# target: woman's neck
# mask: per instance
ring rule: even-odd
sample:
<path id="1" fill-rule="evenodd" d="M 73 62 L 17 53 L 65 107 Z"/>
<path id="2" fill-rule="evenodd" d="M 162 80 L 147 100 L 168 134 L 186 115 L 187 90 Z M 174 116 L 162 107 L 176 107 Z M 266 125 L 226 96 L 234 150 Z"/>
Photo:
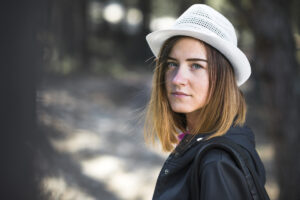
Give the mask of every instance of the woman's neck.
<path id="1" fill-rule="evenodd" d="M 186 114 L 187 126 L 187 130 L 189 130 L 192 132 L 194 131 L 191 131 L 196 129 L 196 124 L 198 120 L 197 119 L 199 116 L 199 110 L 189 113 Z"/>

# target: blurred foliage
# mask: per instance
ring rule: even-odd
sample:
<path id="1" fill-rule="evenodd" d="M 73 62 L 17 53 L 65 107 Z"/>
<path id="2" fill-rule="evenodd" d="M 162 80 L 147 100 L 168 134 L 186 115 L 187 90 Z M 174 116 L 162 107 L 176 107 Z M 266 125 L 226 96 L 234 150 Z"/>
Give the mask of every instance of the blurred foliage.
<path id="1" fill-rule="evenodd" d="M 84 71 L 110 73 L 111 69 L 106 63 L 113 61 L 117 65 L 123 65 L 123 69 L 133 70 L 141 65 L 145 65 L 145 61 L 153 56 L 146 44 L 145 38 L 146 34 L 151 32 L 150 25 L 153 20 L 164 17 L 169 17 L 174 18 L 193 3 L 206 3 L 223 13 L 232 21 L 236 28 L 238 34 L 240 46 L 250 58 L 253 57 L 254 41 L 255 39 L 244 18 L 241 17 L 237 6 L 233 4 L 228 0 L 184 1 L 167 0 L 163 1 L 155 0 L 146 0 L 142 1 L 136 0 L 113 1 L 107 0 L 66 0 L 62 1 L 58 0 L 48 0 L 47 12 L 45 13 L 46 25 L 41 38 L 44 44 L 45 48 L 44 56 L 46 65 L 45 71 L 60 74 L 67 74 L 79 71 Z M 294 0 L 291 5 L 292 9 L 291 16 L 295 37 L 299 39 L 299 16 L 297 8 L 299 8 L 299 1 Z M 248 0 L 242 0 L 240 4 L 244 7 L 251 7 L 252 3 Z M 112 5 L 116 5 L 119 9 L 112 10 L 107 14 L 107 8 Z M 122 17 L 116 22 L 111 22 L 106 18 L 115 19 Z M 299 49 L 297 54 L 299 58 Z"/>
<path id="2" fill-rule="evenodd" d="M 151 13 L 152 17 L 160 17 L 169 16 L 176 17 L 178 16 L 179 8 L 180 5 L 178 1 L 174 0 L 169 0 L 161 1 L 155 0 L 153 1 L 152 2 L 152 11 Z"/>

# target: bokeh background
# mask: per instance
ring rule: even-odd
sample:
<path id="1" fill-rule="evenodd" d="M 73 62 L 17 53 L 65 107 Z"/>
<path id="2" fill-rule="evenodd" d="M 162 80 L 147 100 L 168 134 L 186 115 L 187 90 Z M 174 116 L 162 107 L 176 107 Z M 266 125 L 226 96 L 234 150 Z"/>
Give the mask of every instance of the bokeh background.
<path id="1" fill-rule="evenodd" d="M 145 37 L 149 32 L 170 26 L 181 13 L 194 3 L 206 3 L 222 13 L 234 24 L 239 40 L 239 45 L 251 62 L 253 73 L 248 82 L 241 87 L 248 104 L 248 123 L 256 134 L 257 149 L 265 165 L 267 176 L 266 188 L 272 200 L 296 200 L 300 198 L 299 184 L 300 180 L 300 122 L 300 77 L 299 73 L 300 51 L 300 2 L 296 0 L 187 0 L 183 1 L 167 0 L 37 0 L 17 1 L 13 0 L 2 4 L 0 13 L 1 26 L 1 118 L 2 131 L 1 142 L 1 199 L 34 199 L 93 200 L 142 200 L 151 199 L 157 176 L 167 154 L 160 151 L 160 147 L 147 147 L 143 140 L 143 112 L 150 94 L 152 73 L 154 66 L 153 56 L 145 41 Z"/>

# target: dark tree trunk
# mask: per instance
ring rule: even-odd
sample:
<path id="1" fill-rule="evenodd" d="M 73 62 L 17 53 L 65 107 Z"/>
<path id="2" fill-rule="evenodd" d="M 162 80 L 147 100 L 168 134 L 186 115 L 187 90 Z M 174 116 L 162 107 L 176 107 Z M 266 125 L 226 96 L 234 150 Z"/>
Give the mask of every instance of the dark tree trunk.
<path id="1" fill-rule="evenodd" d="M 73 48 L 77 49 L 77 53 L 75 53 L 80 59 L 81 66 L 79 67 L 83 68 L 87 68 L 89 65 L 87 64 L 88 60 L 87 43 L 88 34 L 87 27 L 87 15 L 88 17 L 87 10 L 87 5 L 89 1 L 85 0 L 78 0 L 76 1 L 72 1 L 72 5 L 74 6 L 73 10 L 74 22 L 74 30 L 75 36 L 74 34 L 74 39 L 76 46 Z"/>
<path id="2" fill-rule="evenodd" d="M 143 18 L 142 30 L 138 36 L 139 40 L 138 43 L 142 48 L 135 48 L 140 50 L 142 49 L 146 49 L 142 47 L 148 46 L 147 45 L 146 42 L 145 37 L 150 31 L 149 26 L 150 26 L 151 8 L 152 8 L 151 4 L 151 0 L 146 0 L 142 1 L 139 1 L 139 5 L 138 6 L 143 14 L 144 15 Z M 146 58 L 147 59 L 150 51 L 146 51 L 150 49 L 147 49 L 140 53 L 141 57 L 144 62 Z"/>
<path id="3" fill-rule="evenodd" d="M 1 59 L 0 85 L 2 94 L 0 99 L 1 113 L 1 151 L 1 181 L 0 179 L 1 188 L 0 199 L 18 199 L 31 200 L 40 199 L 38 196 L 39 193 L 35 163 L 36 147 L 39 142 L 39 137 L 36 131 L 36 123 L 35 102 L 36 96 L 35 91 L 36 81 L 36 70 L 41 63 L 41 49 L 37 39 L 38 28 L 41 28 L 44 0 L 29 0 L 27 1 L 7 1 L 1 5 L 0 19 L 2 28 L 1 35 L 1 51 L 0 55 Z"/>
<path id="4" fill-rule="evenodd" d="M 150 23 L 151 11 L 151 0 L 145 0 L 141 1 L 138 1 L 137 6 L 137 8 L 141 11 L 143 15 L 143 19 L 142 24 L 140 29 L 137 33 L 132 35 L 128 35 L 126 39 L 127 39 L 125 47 L 123 50 L 127 58 L 125 59 L 130 62 L 128 62 L 128 68 L 132 68 L 133 67 L 129 64 L 138 64 L 143 63 L 152 56 L 151 52 L 147 45 L 145 37 L 150 31 L 149 27 Z"/>
<path id="5" fill-rule="evenodd" d="M 195 4 L 205 4 L 206 2 L 206 0 L 182 0 L 184 1 L 179 1 L 178 3 L 179 7 L 178 11 L 179 15 L 178 16 L 180 15 L 187 9 L 192 5 Z"/>
<path id="6" fill-rule="evenodd" d="M 50 9 L 50 13 L 51 15 L 49 25 L 49 32 L 53 33 L 54 43 L 54 48 L 58 51 L 60 59 L 72 59 L 76 62 L 79 67 L 85 67 L 81 65 L 84 65 L 87 60 L 87 46 L 86 42 L 87 34 L 87 5 L 88 1 L 84 0 L 53 0 Z"/>
<path id="7" fill-rule="evenodd" d="M 290 19 L 288 15 L 289 11 L 287 2 L 282 3 L 278 1 L 257 1 L 256 8 L 259 8 L 255 18 L 253 17 L 251 22 L 253 31 L 256 39 L 256 46 L 255 51 L 257 54 L 257 62 L 260 66 L 262 79 L 262 90 L 267 108 L 268 106 L 270 123 L 269 128 L 269 134 L 273 140 L 275 147 L 275 158 L 277 175 L 280 191 L 279 199 L 283 200 L 287 199 L 294 200 L 299 199 L 300 193 L 298 186 L 300 179 L 300 165 L 298 152 L 300 152 L 300 130 L 299 121 L 300 117 L 299 102 L 299 98 L 296 92 L 296 82 L 298 74 L 298 67 L 295 55 L 295 44 L 292 33 Z M 257 17 L 261 17 L 262 20 L 257 20 Z"/>
<path id="8" fill-rule="evenodd" d="M 297 85 L 296 81 L 299 77 L 299 67 L 296 60 L 296 56 L 295 42 L 293 37 L 290 13 L 291 1 L 275 0 L 254 0 L 250 2 L 251 7 L 246 8 L 242 6 L 238 0 L 230 0 L 236 8 L 240 11 L 240 15 L 247 21 L 254 35 L 255 41 L 255 59 L 256 71 L 253 72 L 259 74 L 261 82 L 261 90 L 265 105 L 268 111 L 268 133 L 275 147 L 275 158 L 277 178 L 280 190 L 279 200 L 294 200 L 299 199 L 300 195 L 299 185 L 300 179 L 300 162 L 299 158 L 300 146 L 300 126 L 299 122 L 300 116 L 299 94 L 297 94 Z"/>

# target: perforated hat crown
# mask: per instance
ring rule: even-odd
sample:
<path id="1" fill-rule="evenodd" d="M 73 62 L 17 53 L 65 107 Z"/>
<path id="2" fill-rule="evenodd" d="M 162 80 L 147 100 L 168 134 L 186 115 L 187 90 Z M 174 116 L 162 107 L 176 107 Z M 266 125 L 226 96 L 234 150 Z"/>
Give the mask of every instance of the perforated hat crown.
<path id="1" fill-rule="evenodd" d="M 147 35 L 146 39 L 154 55 L 157 57 L 164 42 L 171 37 L 180 35 L 185 36 L 189 36 L 201 40 L 215 48 L 225 56 L 229 61 L 233 67 L 238 87 L 239 86 L 244 83 L 249 77 L 251 73 L 251 69 L 250 64 L 247 58 L 243 52 L 237 47 L 237 39 L 234 27 L 224 16 L 212 8 L 206 5 L 202 4 L 195 4 L 186 10 L 175 22 L 170 28 L 153 32 Z"/>

